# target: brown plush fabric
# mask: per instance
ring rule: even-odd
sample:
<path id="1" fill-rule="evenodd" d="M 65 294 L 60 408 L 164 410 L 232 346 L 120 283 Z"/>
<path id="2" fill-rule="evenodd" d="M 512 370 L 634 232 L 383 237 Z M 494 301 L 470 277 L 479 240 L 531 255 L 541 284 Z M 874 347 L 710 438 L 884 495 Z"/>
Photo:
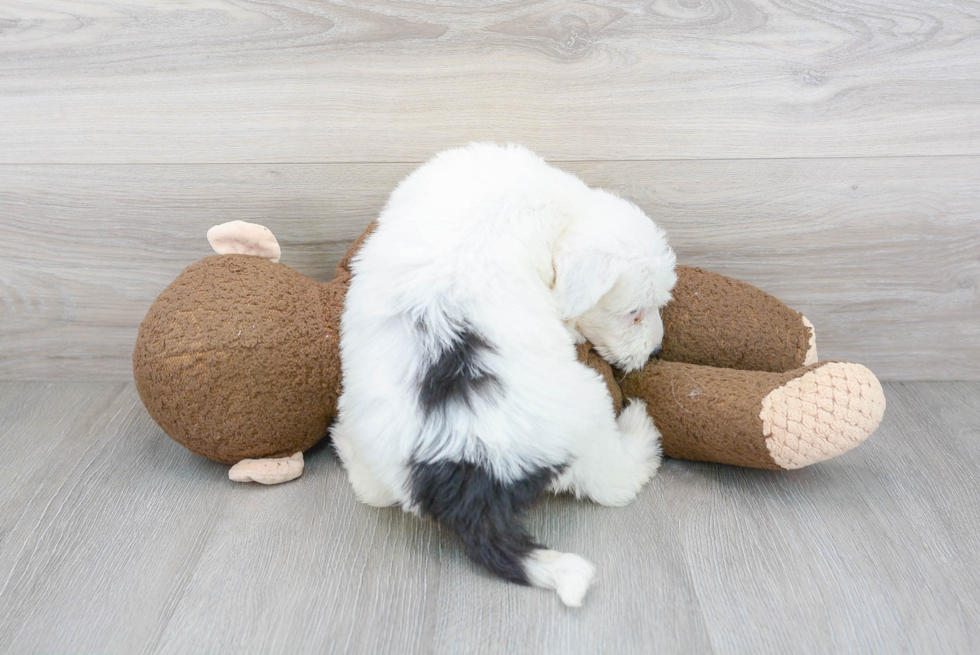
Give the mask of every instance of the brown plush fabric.
<path id="1" fill-rule="evenodd" d="M 725 368 L 776 372 L 793 370 L 801 366 L 806 356 L 811 330 L 802 323 L 802 315 L 786 306 L 774 297 L 744 282 L 697 268 L 677 266 L 678 281 L 673 292 L 674 299 L 662 311 L 665 332 L 661 360 Z"/>
<path id="2" fill-rule="evenodd" d="M 133 358 L 138 391 L 150 414 L 169 436 L 196 453 L 230 465 L 246 458 L 290 455 L 307 449 L 325 436 L 341 385 L 336 330 L 325 332 L 325 297 L 321 285 L 283 265 L 248 255 L 211 256 L 188 267 L 157 299 L 141 325 Z"/>
<path id="3" fill-rule="evenodd" d="M 350 267 L 352 259 L 365 240 L 375 228 L 377 222 L 372 222 L 348 249 L 336 266 L 334 279 L 327 283 L 320 285 L 320 296 L 323 313 L 324 341 L 324 351 L 323 369 L 325 377 L 325 383 L 331 391 L 324 395 L 326 414 L 331 420 L 336 414 L 337 401 L 342 388 L 340 350 L 339 352 L 341 318 L 345 296 L 352 277 Z"/>
<path id="4" fill-rule="evenodd" d="M 377 220 L 369 224 L 365 230 L 348 248 L 345 254 L 337 264 L 335 268 L 335 277 L 334 282 L 340 281 L 344 286 L 345 292 L 350 281 L 352 274 L 350 267 L 354 257 L 361 247 L 364 242 L 375 229 L 377 225 Z"/>
<path id="5" fill-rule="evenodd" d="M 715 462 L 757 468 L 781 469 L 773 460 L 767 448 L 760 415 L 763 398 L 773 390 L 815 368 L 820 364 L 780 373 L 717 368 L 683 363 L 660 361 L 653 359 L 642 369 L 627 375 L 620 385 L 626 398 L 646 399 L 648 412 L 661 433 L 664 454 L 673 458 Z"/>

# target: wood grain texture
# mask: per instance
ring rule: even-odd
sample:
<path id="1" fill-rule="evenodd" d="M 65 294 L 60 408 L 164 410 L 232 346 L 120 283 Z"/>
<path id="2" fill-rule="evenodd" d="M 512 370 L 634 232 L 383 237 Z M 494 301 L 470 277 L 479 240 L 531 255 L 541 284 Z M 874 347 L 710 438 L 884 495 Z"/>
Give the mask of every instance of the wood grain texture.
<path id="1" fill-rule="evenodd" d="M 76 384 L 69 389 L 53 384 L 19 385 L 0 381 L 0 442 L 3 446 L 4 457 L 0 457 L 0 515 L 7 515 L 16 511 L 4 503 L 13 502 L 18 494 L 29 494 L 33 491 L 29 482 L 48 466 L 51 458 L 56 456 L 63 440 L 80 423 L 89 424 L 99 416 L 113 396 L 113 388 L 103 383 Z M 0 551 L 7 550 L 4 546 L 9 535 L 5 530 L 0 535 Z M 37 431 L 42 423 L 45 429 Z"/>
<path id="2" fill-rule="evenodd" d="M 21 448 L 37 443 L 49 446 L 13 460 L 30 470 L 15 488 L 0 489 L 2 547 L 0 551 L 0 648 L 4 652 L 140 653 L 155 647 L 228 495 L 215 492 L 223 487 L 225 468 L 174 448 L 145 413 L 132 384 L 102 384 L 82 420 L 74 420 L 68 430 L 61 430 L 62 410 L 79 404 L 80 396 L 93 393 L 90 384 L 61 387 L 60 393 L 42 392 L 42 385 L 29 385 L 27 392 L 46 396 L 47 405 L 14 441 Z M 0 394 L 23 389 L 5 383 Z"/>
<path id="3" fill-rule="evenodd" d="M 816 324 L 821 357 L 863 362 L 884 379 L 980 379 L 980 157 L 668 162 L 570 162 L 561 165 L 593 185 L 609 188 L 635 201 L 665 227 L 682 264 L 697 265 L 749 281 L 803 312 Z M 131 379 L 130 356 L 138 325 L 153 299 L 184 267 L 211 253 L 204 235 L 209 226 L 236 218 L 269 225 L 282 244 L 284 262 L 320 281 L 328 280 L 341 253 L 377 214 L 390 191 L 414 164 L 337 165 L 0 166 L 0 226 L 6 239 L 6 254 L 0 261 L 0 379 Z"/>
<path id="4" fill-rule="evenodd" d="M 909 653 L 971 652 L 980 647 L 980 594 L 980 578 L 975 569 L 971 531 L 977 528 L 980 486 L 974 474 L 980 447 L 976 431 L 954 433 L 953 426 L 976 418 L 979 401 L 976 384 L 887 384 L 888 411 L 878 431 L 866 445 L 840 458 L 787 474 L 675 462 L 683 469 L 668 487 L 668 507 L 676 522 L 700 599 L 728 597 L 728 605 L 701 602 L 716 652 L 781 652 L 812 648 L 818 652 Z"/>
<path id="5" fill-rule="evenodd" d="M 443 147 L 486 139 L 522 142 L 554 160 L 879 156 L 980 154 L 980 5 L 964 0 L 897 0 L 885 4 L 842 0 L 775 2 L 764 0 L 655 0 L 651 2 L 498 2 L 469 6 L 432 2 L 269 2 L 210 0 L 132 4 L 95 0 L 71 0 L 43 6 L 24 0 L 8 0 L 0 11 L 0 163 L 377 162 L 421 161 Z"/>
<path id="6" fill-rule="evenodd" d="M 980 486 L 975 471 L 980 462 L 980 383 L 886 383 L 889 409 L 880 428 L 864 445 L 842 457 L 794 472 L 759 471 L 669 460 L 641 496 L 627 508 L 603 508 L 562 497 L 543 500 L 530 513 L 531 529 L 544 543 L 584 554 L 596 564 L 600 575 L 583 608 L 570 611 L 550 592 L 505 584 L 478 570 L 465 559 L 455 538 L 434 524 L 394 511 L 357 505 L 339 465 L 324 445 L 308 453 L 305 476 L 283 486 L 235 485 L 226 479 L 227 468 L 194 456 L 165 437 L 144 412 L 132 385 L 111 383 L 0 383 L 0 434 L 6 447 L 0 466 L 4 481 L 20 472 L 16 484 L 0 484 L 0 652 L 143 653 L 227 652 L 280 653 L 600 653 L 966 653 L 980 650 L 980 561 L 974 541 L 980 526 Z"/>

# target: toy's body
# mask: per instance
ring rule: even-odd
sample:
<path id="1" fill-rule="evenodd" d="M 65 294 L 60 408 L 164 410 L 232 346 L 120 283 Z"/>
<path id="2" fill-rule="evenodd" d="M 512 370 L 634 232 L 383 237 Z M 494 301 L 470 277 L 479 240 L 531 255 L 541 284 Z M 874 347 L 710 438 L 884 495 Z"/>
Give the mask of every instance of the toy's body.
<path id="1" fill-rule="evenodd" d="M 335 279 L 321 285 L 279 263 L 276 239 L 266 229 L 238 221 L 213 228 L 208 237 L 219 252 L 232 253 L 209 257 L 189 267 L 158 298 L 141 326 L 133 359 L 137 388 L 150 413 L 168 435 L 197 454 L 232 465 L 231 479 L 276 483 L 302 474 L 302 452 L 325 436 L 340 392 L 339 329 L 343 298 L 350 279 L 349 262 L 363 235 L 338 265 Z M 698 269 L 678 266 L 674 300 L 663 311 L 665 334 L 661 356 L 618 383 L 610 366 L 586 346 L 579 348 L 579 358 L 605 377 L 614 404 L 621 408 L 624 398 L 641 397 L 663 437 L 664 454 L 673 457 L 773 469 L 798 468 L 845 452 L 865 439 L 877 426 L 884 412 L 884 397 L 875 376 L 860 364 L 817 363 L 812 328 L 803 316 L 749 285 Z"/>

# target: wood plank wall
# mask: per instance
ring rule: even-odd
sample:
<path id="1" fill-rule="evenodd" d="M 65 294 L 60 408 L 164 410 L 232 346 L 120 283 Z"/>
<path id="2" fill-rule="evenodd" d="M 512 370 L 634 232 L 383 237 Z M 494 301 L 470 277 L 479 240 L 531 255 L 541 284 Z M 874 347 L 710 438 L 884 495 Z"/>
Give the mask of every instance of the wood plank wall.
<path id="1" fill-rule="evenodd" d="M 980 4 L 971 1 L 725 0 L 452 3 L 189 0 L 134 5 L 101 0 L 37 3 L 7 0 L 0 13 L 0 379 L 128 379 L 135 330 L 152 300 L 183 267 L 208 254 L 206 227 L 237 218 L 266 224 L 278 235 L 288 264 L 323 281 L 344 248 L 377 213 L 391 189 L 408 171 L 442 148 L 477 140 L 524 143 L 561 167 L 634 200 L 665 226 L 681 260 L 750 281 L 804 312 L 816 324 L 822 357 L 865 362 L 884 379 L 980 379 Z"/>

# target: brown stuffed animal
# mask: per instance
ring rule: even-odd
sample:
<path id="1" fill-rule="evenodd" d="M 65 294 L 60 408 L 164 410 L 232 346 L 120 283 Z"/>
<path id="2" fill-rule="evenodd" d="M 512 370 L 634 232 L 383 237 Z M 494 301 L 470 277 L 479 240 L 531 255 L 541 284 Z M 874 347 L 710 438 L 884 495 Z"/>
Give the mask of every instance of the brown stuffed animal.
<path id="1" fill-rule="evenodd" d="M 207 237 L 218 254 L 189 266 L 154 302 L 140 328 L 133 359 L 137 389 L 149 412 L 166 433 L 193 452 L 233 466 L 229 473 L 232 480 L 273 484 L 297 478 L 303 471 L 302 453 L 326 436 L 340 392 L 339 328 L 343 301 L 351 275 L 348 264 L 371 227 L 348 250 L 331 282 L 321 284 L 277 262 L 281 251 L 272 233 L 262 226 L 236 221 L 211 228 Z M 817 362 L 813 327 L 806 318 L 749 284 L 698 269 L 680 266 L 673 300 L 662 310 L 665 333 L 662 353 L 640 370 L 623 377 L 586 344 L 579 347 L 579 358 L 604 377 L 617 410 L 628 398 L 641 397 L 662 437 L 664 453 L 669 457 L 772 469 L 793 469 L 834 457 L 858 445 L 878 427 L 886 404 L 880 384 L 868 369 L 855 363 Z"/>

